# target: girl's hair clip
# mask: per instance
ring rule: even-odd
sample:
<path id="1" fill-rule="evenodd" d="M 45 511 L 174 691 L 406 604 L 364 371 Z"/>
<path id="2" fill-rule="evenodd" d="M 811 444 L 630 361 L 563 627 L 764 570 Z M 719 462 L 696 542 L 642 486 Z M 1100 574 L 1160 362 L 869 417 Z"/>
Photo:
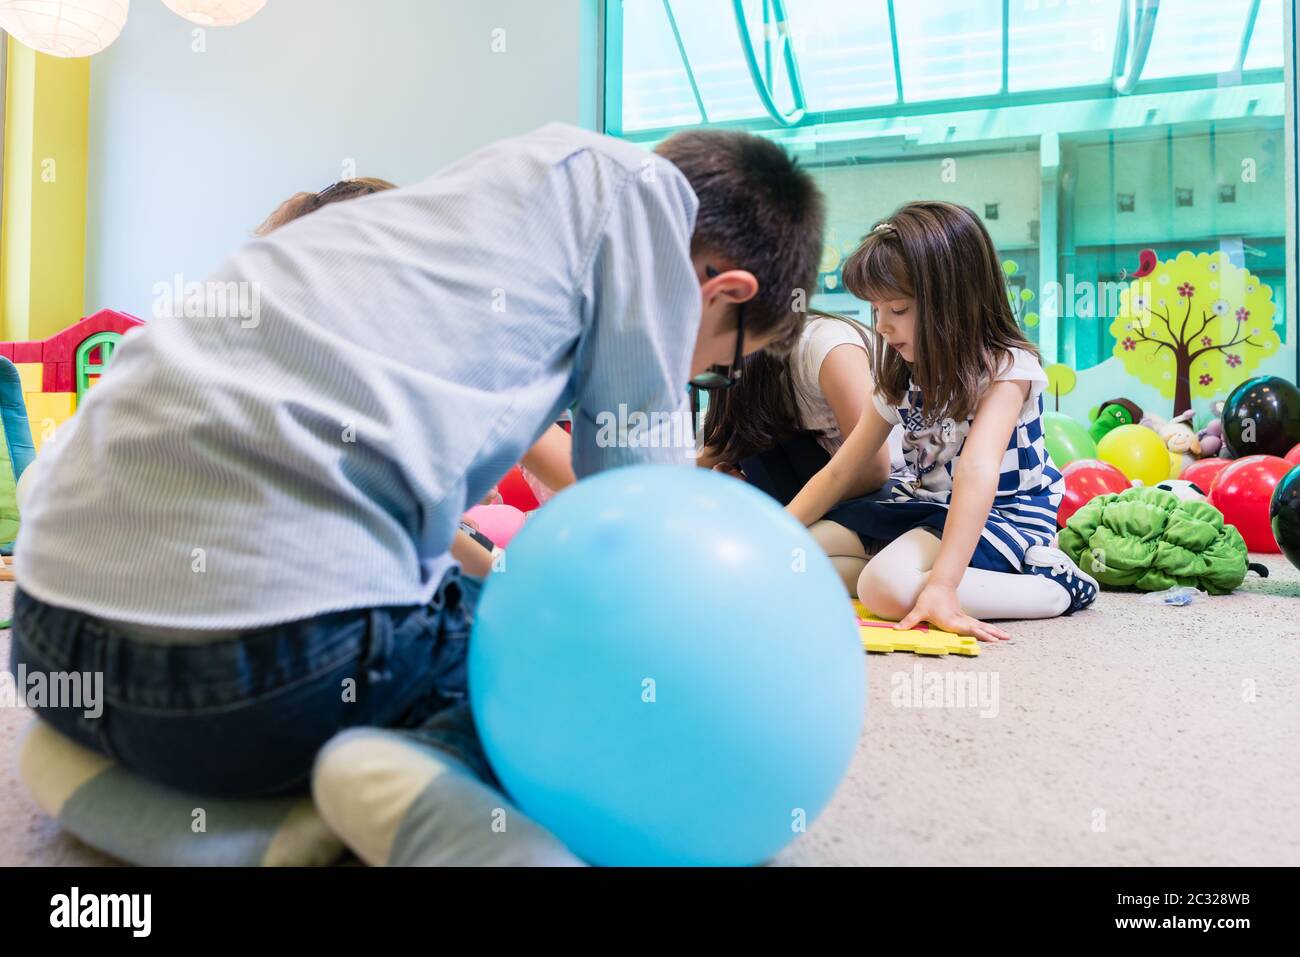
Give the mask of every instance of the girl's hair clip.
<path id="1" fill-rule="evenodd" d="M 888 222 L 881 222 L 874 228 L 873 232 L 878 232 L 883 230 L 892 229 L 894 228 L 892 223 Z"/>

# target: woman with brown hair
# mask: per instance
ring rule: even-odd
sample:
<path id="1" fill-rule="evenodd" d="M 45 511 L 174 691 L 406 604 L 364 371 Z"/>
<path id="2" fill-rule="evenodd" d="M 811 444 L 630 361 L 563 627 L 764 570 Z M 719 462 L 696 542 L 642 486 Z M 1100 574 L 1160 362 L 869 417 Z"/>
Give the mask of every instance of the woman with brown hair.
<path id="1" fill-rule="evenodd" d="M 382 179 L 369 177 L 358 177 L 339 181 L 317 193 L 300 192 L 281 203 L 254 232 L 255 236 L 265 236 L 282 226 L 331 204 L 397 188 L 395 184 Z"/>
<path id="2" fill-rule="evenodd" d="M 1024 337 L 1010 310 L 999 257 L 986 228 L 969 208 L 930 200 L 907 204 L 876 226 L 842 268 L 845 287 L 872 306 L 877 339 L 873 357 L 875 392 L 855 429 L 829 463 L 792 500 L 788 510 L 807 525 L 818 521 L 817 537 L 831 555 L 863 562 L 856 593 L 868 609 L 909 629 L 924 620 L 940 628 L 990 641 L 1011 636 L 981 618 L 1049 618 L 1088 606 L 1096 596 L 1098 585 L 1054 545 L 1056 512 L 1065 486 L 1043 443 L 1042 393 L 1047 381 L 1034 346 Z M 836 505 L 875 456 L 895 424 L 902 424 L 904 454 L 917 479 L 879 496 Z"/>
<path id="3" fill-rule="evenodd" d="M 711 392 L 700 438 L 702 449 L 698 464 L 736 474 L 785 505 L 828 462 L 857 423 L 874 390 L 870 367 L 871 334 L 849 318 L 811 309 L 804 331 L 787 354 L 757 353 L 745 361 L 743 375 L 728 389 Z M 865 469 L 855 475 L 845 497 L 859 497 L 880 488 L 894 470 L 902 468 L 901 436 L 895 431 L 887 448 L 883 446 Z"/>

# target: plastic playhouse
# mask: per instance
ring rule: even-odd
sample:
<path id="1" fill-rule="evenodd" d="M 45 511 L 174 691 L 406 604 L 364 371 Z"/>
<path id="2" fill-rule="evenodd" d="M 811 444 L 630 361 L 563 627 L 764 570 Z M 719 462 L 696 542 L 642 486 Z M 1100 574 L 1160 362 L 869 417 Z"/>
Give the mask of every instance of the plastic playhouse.
<path id="1" fill-rule="evenodd" d="M 10 554 L 19 523 L 17 483 L 39 449 L 75 411 L 82 398 L 108 366 L 116 346 L 126 332 L 144 323 L 136 317 L 105 309 L 42 341 L 0 343 L 0 555 Z"/>
<path id="2" fill-rule="evenodd" d="M 121 312 L 103 310 L 42 341 L 0 343 L 0 355 L 14 363 L 21 380 L 21 389 L 36 451 L 64 421 L 72 416 L 85 393 L 98 379 L 108 365 L 116 345 L 127 331 L 143 324 L 142 320 Z"/>

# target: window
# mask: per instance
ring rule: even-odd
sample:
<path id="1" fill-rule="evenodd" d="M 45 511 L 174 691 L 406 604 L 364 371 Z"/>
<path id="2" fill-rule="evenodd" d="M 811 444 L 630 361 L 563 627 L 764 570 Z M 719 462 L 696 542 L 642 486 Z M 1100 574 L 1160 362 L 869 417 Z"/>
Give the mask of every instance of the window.
<path id="1" fill-rule="evenodd" d="M 106 331 L 91 335 L 78 347 L 75 358 L 76 392 L 78 405 L 82 400 L 86 392 L 96 383 L 109 366 L 113 354 L 122 337 L 118 332 Z"/>
<path id="2" fill-rule="evenodd" d="M 1297 377 L 1296 334 L 1288 278 L 1296 216 L 1288 201 L 1294 140 L 1288 129 L 1284 67 L 1294 48 L 1293 0 L 658 0 L 607 0 L 605 131 L 650 146 L 680 128 L 702 124 L 750 129 L 775 138 L 817 173 L 831 208 L 817 305 L 865 319 L 864 307 L 839 288 L 838 265 L 872 223 L 909 199 L 938 198 L 962 203 L 982 215 L 1000 250 L 1015 311 L 1048 363 L 1077 371 L 1077 386 L 1059 398 L 1061 410 L 1083 419 L 1099 400 L 1121 395 L 1166 418 L 1189 398 L 1200 412 L 1251 373 Z M 1165 350 L 1145 341 L 1163 334 L 1170 318 L 1177 341 Z"/>

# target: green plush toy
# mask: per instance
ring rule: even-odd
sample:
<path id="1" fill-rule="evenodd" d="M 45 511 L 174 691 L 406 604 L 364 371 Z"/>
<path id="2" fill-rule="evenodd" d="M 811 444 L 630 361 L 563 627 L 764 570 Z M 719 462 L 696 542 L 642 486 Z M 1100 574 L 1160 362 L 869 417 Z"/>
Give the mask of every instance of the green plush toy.
<path id="1" fill-rule="evenodd" d="M 1236 527 L 1225 524 L 1220 510 L 1202 501 L 1185 501 L 1169 491 L 1152 487 L 1135 487 L 1118 494 L 1105 494 L 1095 497 L 1076 512 L 1059 535 L 1059 546 L 1083 569 L 1091 573 L 1104 588 L 1155 591 L 1190 586 L 1215 595 L 1230 593 L 1242 583 L 1248 571 L 1263 568 L 1249 565 L 1247 546 Z"/>
<path id="2" fill-rule="evenodd" d="M 1110 431 L 1120 426 L 1140 422 L 1143 417 L 1143 410 L 1132 401 L 1122 398 L 1115 398 L 1101 403 L 1097 414 L 1093 419 L 1089 432 L 1095 443 L 1099 441 Z"/>

